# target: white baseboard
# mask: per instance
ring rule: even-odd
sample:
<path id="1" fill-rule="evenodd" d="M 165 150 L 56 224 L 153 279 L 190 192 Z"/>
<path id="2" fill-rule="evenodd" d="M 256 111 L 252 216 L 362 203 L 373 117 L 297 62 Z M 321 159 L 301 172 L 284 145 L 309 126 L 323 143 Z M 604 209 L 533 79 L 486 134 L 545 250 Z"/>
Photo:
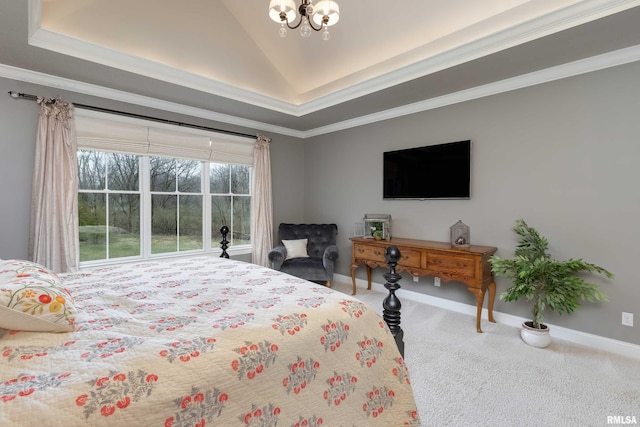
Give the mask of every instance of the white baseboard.
<path id="1" fill-rule="evenodd" d="M 553 331 L 553 337 L 595 349 L 603 351 L 640 359 L 640 345 L 574 330 L 556 325 L 548 324 Z M 401 299 L 406 299 L 460 313 L 476 316 L 476 307 L 471 305 L 403 289 L 399 289 L 395 294 Z M 494 319 L 499 323 L 519 328 L 524 321 L 531 320 L 510 314 L 494 311 Z M 383 284 L 372 282 L 372 289 L 386 294 L 387 291 Z M 351 283 L 351 276 L 335 274 L 335 278 L 342 282 Z M 367 283 L 365 279 L 356 279 L 357 289 L 366 289 Z M 483 307 L 482 316 L 485 320 L 488 315 L 487 309 Z"/>

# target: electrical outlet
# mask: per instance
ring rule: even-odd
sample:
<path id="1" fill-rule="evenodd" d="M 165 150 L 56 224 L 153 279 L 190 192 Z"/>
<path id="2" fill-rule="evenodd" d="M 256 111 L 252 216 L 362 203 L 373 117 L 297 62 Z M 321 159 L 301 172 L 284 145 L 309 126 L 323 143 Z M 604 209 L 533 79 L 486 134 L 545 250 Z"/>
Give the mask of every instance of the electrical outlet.
<path id="1" fill-rule="evenodd" d="M 633 313 L 622 312 L 622 325 L 629 326 L 633 327 Z"/>
<path id="2" fill-rule="evenodd" d="M 415 282 L 419 282 L 419 276 L 413 276 L 413 281 Z"/>
<path id="3" fill-rule="evenodd" d="M 440 287 L 441 282 L 439 277 L 435 276 L 437 277 L 434 277 L 434 286 L 439 287 Z"/>

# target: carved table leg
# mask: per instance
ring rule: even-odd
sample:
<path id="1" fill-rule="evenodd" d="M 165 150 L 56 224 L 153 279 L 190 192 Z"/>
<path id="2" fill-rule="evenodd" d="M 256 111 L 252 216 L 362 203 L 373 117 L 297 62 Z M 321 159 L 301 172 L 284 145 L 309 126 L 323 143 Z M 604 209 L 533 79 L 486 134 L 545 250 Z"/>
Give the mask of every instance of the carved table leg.
<path id="1" fill-rule="evenodd" d="M 476 296 L 477 302 L 477 314 L 476 321 L 477 331 L 478 333 L 482 333 L 481 326 L 481 315 L 483 304 L 484 297 L 485 293 L 484 289 L 474 289 L 473 292 Z"/>
<path id="2" fill-rule="evenodd" d="M 404 346 L 403 337 L 404 333 L 400 325 L 401 321 L 401 303 L 394 292 L 401 287 L 397 282 L 401 279 L 401 275 L 395 272 L 396 266 L 401 257 L 399 249 L 395 246 L 389 246 L 385 251 L 385 258 L 390 267 L 390 271 L 382 276 L 387 280 L 384 286 L 389 291 L 389 295 L 383 300 L 383 317 L 395 339 L 397 345 L 401 355 L 404 359 Z"/>
<path id="3" fill-rule="evenodd" d="M 356 285 L 355 270 L 357 269 L 358 265 L 359 264 L 352 264 L 351 269 L 351 277 L 352 279 L 353 291 L 352 295 L 355 296 L 356 294 Z"/>
<path id="4" fill-rule="evenodd" d="M 372 278 L 372 268 L 368 265 L 366 265 L 367 278 L 368 284 L 367 290 L 371 290 Z"/>
<path id="5" fill-rule="evenodd" d="M 493 309 L 496 292 L 496 285 L 494 281 L 492 281 L 488 286 L 489 291 L 488 312 L 488 317 L 489 321 L 495 323 L 495 321 L 493 315 Z"/>

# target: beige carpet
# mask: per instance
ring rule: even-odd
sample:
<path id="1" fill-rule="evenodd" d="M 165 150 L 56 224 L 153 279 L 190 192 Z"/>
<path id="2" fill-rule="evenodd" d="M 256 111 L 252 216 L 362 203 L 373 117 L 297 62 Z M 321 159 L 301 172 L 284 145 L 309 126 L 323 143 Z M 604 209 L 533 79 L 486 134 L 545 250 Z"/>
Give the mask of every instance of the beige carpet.
<path id="1" fill-rule="evenodd" d="M 528 346 L 521 341 L 518 328 L 483 321 L 483 335 L 475 332 L 475 317 L 407 300 L 402 300 L 402 326 L 404 331 L 405 355 L 423 426 L 608 426 L 608 416 L 634 417 L 640 426 L 640 360 L 594 350 L 557 339 L 546 349 L 539 349 Z M 386 295 L 380 292 L 358 289 L 357 297 L 382 313 L 382 301 Z M 338 282 L 333 284 L 334 289 L 351 294 L 351 284 Z"/>

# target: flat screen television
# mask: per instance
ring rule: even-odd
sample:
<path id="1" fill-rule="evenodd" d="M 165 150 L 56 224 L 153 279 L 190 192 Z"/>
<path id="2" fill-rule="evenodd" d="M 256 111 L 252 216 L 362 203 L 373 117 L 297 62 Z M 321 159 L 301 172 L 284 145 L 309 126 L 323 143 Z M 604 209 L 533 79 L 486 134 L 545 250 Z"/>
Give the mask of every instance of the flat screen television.
<path id="1" fill-rule="evenodd" d="M 419 200 L 436 199 L 470 199 L 470 176 L 471 140 L 441 144 L 386 152 L 383 155 L 383 175 L 384 179 L 383 192 L 383 199 L 415 199 Z"/>

